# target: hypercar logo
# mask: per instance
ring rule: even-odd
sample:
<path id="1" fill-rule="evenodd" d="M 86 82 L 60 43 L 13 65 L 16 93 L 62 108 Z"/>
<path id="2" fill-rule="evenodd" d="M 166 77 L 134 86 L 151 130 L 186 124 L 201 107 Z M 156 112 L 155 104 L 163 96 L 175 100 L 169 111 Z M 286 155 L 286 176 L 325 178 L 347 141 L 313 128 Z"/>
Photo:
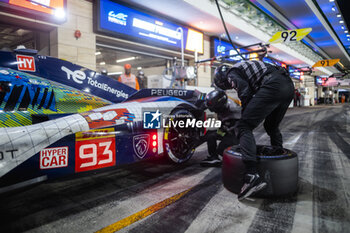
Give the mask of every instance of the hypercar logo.
<path id="1" fill-rule="evenodd" d="M 156 112 L 144 112 L 143 123 L 144 130 L 145 129 L 159 129 L 161 126 L 161 114 L 158 109 Z"/>
<path id="2" fill-rule="evenodd" d="M 68 165 L 68 147 L 58 147 L 54 148 L 50 148 L 44 149 L 40 152 L 40 169 L 49 169 L 54 168 L 67 167 Z"/>
<path id="3" fill-rule="evenodd" d="M 22 71 L 26 71 L 35 72 L 36 70 L 35 65 L 35 61 L 34 57 L 30 56 L 20 55 L 16 55 L 17 62 L 17 66 L 18 70 Z"/>
<path id="4" fill-rule="evenodd" d="M 144 134 L 142 135 L 134 136 L 133 139 L 133 146 L 135 154 L 141 159 L 145 156 L 149 148 L 149 144 L 150 138 L 148 134 Z"/>

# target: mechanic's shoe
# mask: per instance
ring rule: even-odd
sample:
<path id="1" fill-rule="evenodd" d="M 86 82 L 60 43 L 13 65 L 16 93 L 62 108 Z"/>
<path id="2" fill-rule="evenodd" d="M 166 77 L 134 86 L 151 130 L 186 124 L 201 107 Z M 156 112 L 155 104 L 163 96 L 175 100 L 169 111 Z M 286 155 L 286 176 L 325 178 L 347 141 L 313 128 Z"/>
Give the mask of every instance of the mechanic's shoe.
<path id="1" fill-rule="evenodd" d="M 221 160 L 217 157 L 219 156 L 210 156 L 205 159 L 206 160 L 201 161 L 200 165 L 204 167 L 217 167 L 221 166 Z"/>
<path id="2" fill-rule="evenodd" d="M 252 195 L 265 188 L 267 184 L 259 175 L 260 174 L 254 173 L 256 174 L 246 174 L 245 178 L 245 182 L 241 189 L 241 191 L 238 195 L 238 200 L 242 200 Z"/>

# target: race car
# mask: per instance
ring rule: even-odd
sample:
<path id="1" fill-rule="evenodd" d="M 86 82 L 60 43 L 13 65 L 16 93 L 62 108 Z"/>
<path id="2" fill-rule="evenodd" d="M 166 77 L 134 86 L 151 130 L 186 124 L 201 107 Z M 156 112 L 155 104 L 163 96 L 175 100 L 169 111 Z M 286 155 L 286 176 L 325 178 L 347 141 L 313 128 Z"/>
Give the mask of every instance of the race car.
<path id="1" fill-rule="evenodd" d="M 107 168 L 139 161 L 153 157 L 166 156 L 174 163 L 182 163 L 190 159 L 205 132 L 205 128 L 198 128 L 198 123 L 205 122 L 205 115 L 202 107 L 205 95 L 197 91 L 168 89 L 143 89 L 139 92 L 114 80 L 93 71 L 66 61 L 50 57 L 38 56 L 32 50 L 21 50 L 14 53 L 0 51 L 0 189 L 0 193 L 49 179 Z M 217 122 L 206 122 L 212 126 Z"/>

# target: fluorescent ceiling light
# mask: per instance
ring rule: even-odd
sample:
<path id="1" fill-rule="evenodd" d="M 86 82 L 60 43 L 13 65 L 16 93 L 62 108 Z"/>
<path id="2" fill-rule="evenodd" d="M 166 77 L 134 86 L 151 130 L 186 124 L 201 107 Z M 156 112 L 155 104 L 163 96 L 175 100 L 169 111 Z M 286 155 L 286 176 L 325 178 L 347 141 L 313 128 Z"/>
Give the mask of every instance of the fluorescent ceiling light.
<path id="1" fill-rule="evenodd" d="M 119 75 L 123 73 L 124 72 L 112 72 L 108 73 L 108 75 Z"/>
<path id="2" fill-rule="evenodd" d="M 337 14 L 338 19 L 340 16 L 341 18 L 341 14 Z"/>
<path id="3" fill-rule="evenodd" d="M 332 10 L 332 11 L 336 11 L 336 9 L 333 5 Z"/>
<path id="4" fill-rule="evenodd" d="M 344 30 L 346 28 L 344 26 L 340 26 L 342 27 L 340 28 Z"/>
<path id="5" fill-rule="evenodd" d="M 102 54 L 100 53 L 102 52 L 99 51 L 95 52 L 95 54 L 96 56 Z"/>
<path id="6" fill-rule="evenodd" d="M 348 33 L 347 29 L 345 32 L 344 30 L 344 33 Z"/>
<path id="7" fill-rule="evenodd" d="M 137 70 L 141 70 L 143 68 L 141 67 L 137 67 Z"/>
<path id="8" fill-rule="evenodd" d="M 329 2 L 334 2 L 334 0 L 329 0 Z"/>
<path id="9" fill-rule="evenodd" d="M 58 8 L 54 10 L 54 16 L 59 19 L 64 19 L 66 15 L 65 11 L 63 10 L 65 9 L 59 8 Z"/>
<path id="10" fill-rule="evenodd" d="M 342 20 L 339 21 L 340 25 L 341 24 L 345 22 Z"/>
<path id="11" fill-rule="evenodd" d="M 128 58 L 127 58 L 116 60 L 116 63 L 119 63 L 127 61 L 135 60 L 137 58 L 135 57 L 130 57 Z"/>
<path id="12" fill-rule="evenodd" d="M 107 63 L 103 62 L 98 63 L 101 65 L 105 65 Z"/>

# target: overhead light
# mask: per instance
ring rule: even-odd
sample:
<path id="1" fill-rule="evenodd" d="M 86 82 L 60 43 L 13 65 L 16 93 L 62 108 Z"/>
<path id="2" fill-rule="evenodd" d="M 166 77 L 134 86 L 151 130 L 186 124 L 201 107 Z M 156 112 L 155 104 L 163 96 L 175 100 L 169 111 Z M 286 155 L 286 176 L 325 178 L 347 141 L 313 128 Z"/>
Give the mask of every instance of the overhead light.
<path id="1" fill-rule="evenodd" d="M 334 0 L 329 0 L 329 2 L 334 2 Z"/>
<path id="2" fill-rule="evenodd" d="M 240 37 L 236 36 L 235 39 L 238 40 L 239 38 Z"/>
<path id="3" fill-rule="evenodd" d="M 339 21 L 340 25 L 341 24 L 345 22 L 342 20 Z"/>
<path id="4" fill-rule="evenodd" d="M 348 34 L 345 36 L 350 37 L 350 35 Z"/>
<path id="5" fill-rule="evenodd" d="M 130 57 L 128 58 L 127 58 L 116 60 L 116 63 L 119 63 L 127 61 L 135 60 L 137 58 L 135 57 Z"/>
<path id="6" fill-rule="evenodd" d="M 137 70 L 141 70 L 143 68 L 141 67 L 137 67 Z"/>
<path id="7" fill-rule="evenodd" d="M 103 62 L 98 63 L 101 65 L 105 65 L 107 63 Z"/>
<path id="8" fill-rule="evenodd" d="M 332 11 L 336 11 L 336 9 L 333 5 L 332 10 Z"/>
<path id="9" fill-rule="evenodd" d="M 119 75 L 123 73 L 124 72 L 112 72 L 108 73 L 108 75 Z"/>
<path id="10" fill-rule="evenodd" d="M 63 8 L 58 8 L 54 10 L 54 16 L 59 19 L 64 19 L 66 15 L 66 14 Z"/>
<path id="11" fill-rule="evenodd" d="M 350 38 L 346 39 L 349 41 L 350 41 Z"/>
<path id="12" fill-rule="evenodd" d="M 102 54 L 100 53 L 102 52 L 99 51 L 95 52 L 95 54 L 96 56 Z"/>
<path id="13" fill-rule="evenodd" d="M 344 26 L 340 26 L 342 27 L 340 28 L 344 30 L 346 28 Z"/>
<path id="14" fill-rule="evenodd" d="M 338 19 L 340 16 L 341 18 L 341 14 L 337 14 Z"/>
<path id="15" fill-rule="evenodd" d="M 345 32 L 344 30 L 344 33 L 348 33 L 347 29 Z"/>

